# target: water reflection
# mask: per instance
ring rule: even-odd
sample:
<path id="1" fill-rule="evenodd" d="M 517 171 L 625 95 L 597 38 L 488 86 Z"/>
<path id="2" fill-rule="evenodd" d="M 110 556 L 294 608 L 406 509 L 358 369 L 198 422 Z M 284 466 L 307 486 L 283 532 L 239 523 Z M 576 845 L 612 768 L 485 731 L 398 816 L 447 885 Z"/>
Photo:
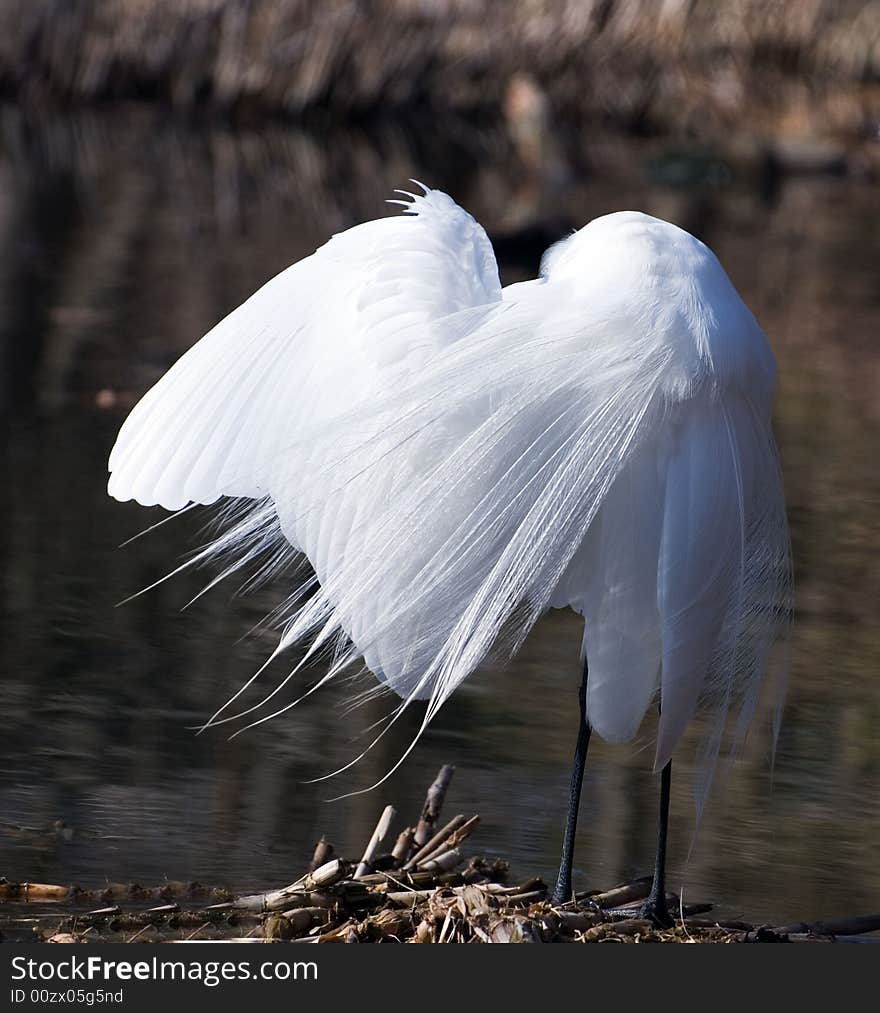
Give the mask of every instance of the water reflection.
<path id="1" fill-rule="evenodd" d="M 577 620 L 565 612 L 546 617 L 514 665 L 490 665 L 457 693 L 404 767 L 378 791 L 327 805 L 327 796 L 369 785 L 396 760 L 417 728 L 418 714 L 409 715 L 352 772 L 328 784 L 304 784 L 362 749 L 364 730 L 388 708 L 379 702 L 348 713 L 349 686 L 336 686 L 291 715 L 235 740 L 189 732 L 265 658 L 272 641 L 265 633 L 241 639 L 278 599 L 279 588 L 236 601 L 222 588 L 180 613 L 205 582 L 205 574 L 187 574 L 118 609 L 116 603 L 166 572 L 174 559 L 193 546 L 202 517 L 180 518 L 121 551 L 118 545 L 163 515 L 110 501 L 104 493 L 106 454 L 127 407 L 201 333 L 278 269 L 313 250 L 328 234 L 375 215 L 391 188 L 412 175 L 449 190 L 486 224 L 500 252 L 505 282 L 533 272 L 542 248 L 572 225 L 611 210 L 637 207 L 693 229 L 713 246 L 772 339 L 782 367 L 778 428 L 793 526 L 798 603 L 790 698 L 771 791 L 767 728 L 756 730 L 747 757 L 718 788 L 688 864 L 692 819 L 687 755 L 679 763 L 673 798 L 673 884 L 685 873 L 688 896 L 716 899 L 728 912 L 784 920 L 876 908 L 880 881 L 875 849 L 880 833 L 880 640 L 877 633 L 878 439 L 880 209 L 870 183 L 834 178 L 774 179 L 760 158 L 732 161 L 612 135 L 566 137 L 553 152 L 552 171 L 539 171 L 513 140 L 493 129 L 453 124 L 428 136 L 386 124 L 346 135 L 281 127 L 235 133 L 205 124 L 169 124 L 144 110 L 30 124 L 9 108 L 0 115 L 0 317 L 5 475 L 0 544 L 4 570 L 0 871 L 11 878 L 96 884 L 103 880 L 193 878 L 251 888 L 290 879 L 321 832 L 351 851 L 363 844 L 385 800 L 414 815 L 435 769 L 449 759 L 459 767 L 449 805 L 484 814 L 478 845 L 511 859 L 521 872 L 551 875 L 557 857 L 567 773 L 576 724 Z M 656 803 L 648 728 L 633 748 L 596 746 L 588 770 L 575 885 L 607 884 L 650 867 Z"/>

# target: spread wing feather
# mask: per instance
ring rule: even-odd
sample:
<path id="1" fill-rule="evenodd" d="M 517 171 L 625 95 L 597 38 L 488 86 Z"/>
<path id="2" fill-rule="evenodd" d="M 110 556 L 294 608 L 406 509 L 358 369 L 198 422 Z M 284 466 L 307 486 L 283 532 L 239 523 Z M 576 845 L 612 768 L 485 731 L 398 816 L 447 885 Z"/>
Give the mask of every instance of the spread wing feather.
<path id="1" fill-rule="evenodd" d="M 443 193 L 431 190 L 405 204 L 409 214 L 365 223 L 335 237 L 316 252 L 273 278 L 190 349 L 140 401 L 122 427 L 110 457 L 109 493 L 115 497 L 177 510 L 189 503 L 212 503 L 222 496 L 265 497 L 274 471 L 289 448 L 303 449 L 298 436 L 314 422 L 343 412 L 374 393 L 379 371 L 411 368 L 420 355 L 430 354 L 443 335 L 432 329 L 432 321 L 464 308 L 500 300 L 501 291 L 491 246 L 481 227 Z"/>

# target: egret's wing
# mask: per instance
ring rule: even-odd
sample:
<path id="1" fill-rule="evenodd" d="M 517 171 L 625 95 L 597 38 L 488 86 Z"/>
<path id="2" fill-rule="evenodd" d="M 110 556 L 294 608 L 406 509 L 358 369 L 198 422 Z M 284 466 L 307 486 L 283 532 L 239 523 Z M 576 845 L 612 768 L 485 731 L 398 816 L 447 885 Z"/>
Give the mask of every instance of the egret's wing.
<path id="1" fill-rule="evenodd" d="M 260 497 L 269 493 L 274 469 L 289 447 L 299 447 L 298 464 L 308 455 L 297 439 L 301 428 L 344 411 L 372 394 L 378 374 L 396 366 L 405 372 L 431 353 L 446 333 L 433 327 L 434 320 L 467 307 L 499 301 L 501 289 L 491 244 L 480 226 L 445 194 L 431 190 L 405 203 L 407 214 L 363 224 L 334 237 L 317 252 L 278 275 L 212 329 L 143 398 L 124 423 L 110 457 L 109 491 L 114 497 L 177 509 L 191 502 L 210 503 L 222 496 Z"/>
<path id="2" fill-rule="evenodd" d="M 382 397 L 353 416 L 309 437 L 327 448 L 328 467 L 356 501 L 368 503 L 339 558 L 327 561 L 319 592 L 294 619 L 285 640 L 344 630 L 355 643 L 344 661 L 363 653 L 372 669 L 405 698 L 430 698 L 429 718 L 500 637 L 516 648 L 546 606 L 616 479 L 657 422 L 668 357 L 652 338 L 634 333 L 631 319 L 607 319 L 607 306 L 592 308 L 570 287 L 537 282 L 465 327 L 459 314 L 445 323 L 464 332 L 425 365 L 413 382 Z M 289 512 L 325 510 L 328 486 L 318 481 L 315 496 L 305 505 L 290 474 L 288 493 L 280 482 L 272 493 L 283 526 Z"/>
<path id="3" fill-rule="evenodd" d="M 770 645 L 788 606 L 788 549 L 783 502 L 769 420 L 773 365 L 766 341 L 711 254 L 681 231 L 630 212 L 583 231 L 555 252 L 542 279 L 500 293 L 490 247 L 482 230 L 444 195 L 416 199 L 417 217 L 372 223 L 347 232 L 265 288 L 200 343 L 135 410 L 114 451 L 111 493 L 169 505 L 210 501 L 223 493 L 268 498 L 216 546 L 222 552 L 247 551 L 252 532 L 279 531 L 309 556 L 321 585 L 306 603 L 289 613 L 281 647 L 301 639 L 336 648 L 328 679 L 358 657 L 405 700 L 429 699 L 423 726 L 499 640 L 515 649 L 547 606 L 570 603 L 586 614 L 590 718 L 609 739 L 632 736 L 660 680 L 663 709 L 656 762 L 665 763 L 698 702 L 704 699 L 721 719 L 738 702 L 741 730 L 748 722 Z"/>
<path id="4" fill-rule="evenodd" d="M 361 653 L 375 673 L 406 700 L 428 698 L 427 720 L 500 639 L 515 650 L 546 607 L 570 602 L 586 616 L 585 644 L 590 664 L 589 717 L 603 736 L 620 741 L 633 736 L 658 685 L 664 699 L 656 762 L 665 763 L 697 705 L 704 701 L 721 721 L 736 704 L 745 729 L 769 650 L 788 605 L 788 548 L 783 504 L 766 397 L 752 399 L 747 387 L 724 389 L 706 363 L 685 381 L 680 346 L 669 342 L 664 320 L 628 317 L 624 308 L 578 298 L 578 289 L 549 281 L 532 283 L 470 325 L 407 386 L 379 398 L 360 414 L 314 436 L 326 444 L 330 468 L 358 502 L 365 503 L 342 556 L 327 560 L 319 592 L 293 620 L 285 640 L 346 633 L 354 644 L 338 657 L 341 666 Z M 280 517 L 304 504 L 280 484 L 274 497 Z M 319 484 L 309 508 L 322 512 L 327 489 Z"/>

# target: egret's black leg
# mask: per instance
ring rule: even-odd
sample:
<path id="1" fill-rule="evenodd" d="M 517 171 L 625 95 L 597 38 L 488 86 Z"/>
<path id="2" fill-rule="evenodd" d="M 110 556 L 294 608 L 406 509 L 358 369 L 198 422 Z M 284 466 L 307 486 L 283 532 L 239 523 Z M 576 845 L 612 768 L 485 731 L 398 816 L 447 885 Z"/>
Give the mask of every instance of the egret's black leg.
<path id="1" fill-rule="evenodd" d="M 588 675 L 588 666 L 585 658 L 582 681 L 579 692 L 580 722 L 574 761 L 571 774 L 568 811 L 565 826 L 562 856 L 557 880 L 552 899 L 554 903 L 561 904 L 570 900 L 572 896 L 571 880 L 574 846 L 582 783 L 591 729 L 586 717 L 586 694 Z"/>
<path id="2" fill-rule="evenodd" d="M 642 916 L 662 926 L 669 926 L 673 924 L 666 900 L 665 877 L 666 853 L 671 781 L 671 759 L 662 770 L 661 777 L 660 810 L 657 846 L 654 875 L 651 892 L 641 910 Z"/>

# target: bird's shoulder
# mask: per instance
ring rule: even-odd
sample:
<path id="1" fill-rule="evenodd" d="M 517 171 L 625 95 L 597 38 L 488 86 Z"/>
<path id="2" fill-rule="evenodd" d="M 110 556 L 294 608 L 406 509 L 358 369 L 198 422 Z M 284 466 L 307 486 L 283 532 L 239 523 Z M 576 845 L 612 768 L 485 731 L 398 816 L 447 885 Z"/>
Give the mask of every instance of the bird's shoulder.
<path id="1" fill-rule="evenodd" d="M 775 381 L 775 361 L 764 333 L 711 248 L 682 228 L 640 212 L 624 211 L 600 217 L 549 249 L 543 258 L 539 287 L 518 285 L 505 288 L 504 302 L 544 300 L 549 319 L 582 319 L 584 340 L 612 342 L 638 356 L 663 355 L 668 356 L 671 388 L 687 392 L 705 380 L 715 385 L 746 388 L 770 395 Z"/>

